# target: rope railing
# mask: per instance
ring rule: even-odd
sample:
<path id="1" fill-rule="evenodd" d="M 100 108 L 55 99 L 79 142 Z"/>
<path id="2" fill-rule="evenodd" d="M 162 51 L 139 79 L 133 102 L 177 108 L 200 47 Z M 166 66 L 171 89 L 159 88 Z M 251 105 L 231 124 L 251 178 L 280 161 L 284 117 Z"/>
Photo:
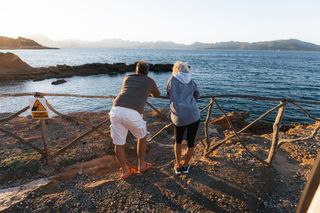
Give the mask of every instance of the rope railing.
<path id="1" fill-rule="evenodd" d="M 264 101 L 279 102 L 283 100 L 285 100 L 288 102 L 292 103 L 309 104 L 316 105 L 320 105 L 320 101 L 316 101 L 312 100 L 313 101 L 305 100 L 297 100 L 289 98 L 285 98 L 281 97 L 281 98 L 266 97 L 250 95 L 234 94 L 213 94 L 211 95 L 206 95 L 200 96 L 199 100 L 200 99 L 221 98 L 233 98 L 244 99 L 259 100 Z M 107 96 L 87 95 L 74 94 L 62 93 L 48 93 L 34 92 L 31 92 L 27 93 L 8 93 L 0 94 L 0 97 L 13 97 L 34 96 L 38 95 L 47 96 L 67 97 L 84 98 L 88 98 L 107 99 L 112 99 L 116 97 L 116 96 L 111 95 Z M 169 97 L 167 96 L 161 96 L 156 98 L 160 99 L 169 99 Z"/>
<path id="2" fill-rule="evenodd" d="M 206 118 L 204 122 L 204 132 L 205 138 L 200 141 L 204 148 L 204 155 L 207 156 L 220 146 L 236 136 L 238 141 L 253 158 L 265 165 L 271 165 L 275 154 L 278 147 L 285 143 L 314 138 L 320 129 L 320 124 L 317 123 L 316 128 L 310 136 L 304 138 L 290 139 L 291 140 L 285 139 L 279 140 L 279 135 L 281 123 L 287 105 L 291 104 L 304 114 L 306 117 L 315 121 L 320 121 L 320 119 L 315 117 L 302 107 L 300 104 L 305 104 L 320 105 L 320 101 L 297 100 L 282 98 L 274 98 L 248 95 L 230 94 L 219 94 L 215 95 L 209 95 L 201 96 L 200 99 L 210 99 L 209 103 L 199 111 L 202 113 L 207 110 Z M 105 137 L 109 137 L 109 132 L 103 132 L 100 128 L 110 120 L 108 119 L 96 125 L 94 125 L 80 117 L 66 115 L 57 111 L 47 100 L 47 105 L 50 110 L 57 115 L 69 121 L 84 125 L 87 129 L 84 133 L 80 133 L 78 137 L 70 139 L 66 139 L 66 145 L 60 149 L 54 152 L 49 148 L 48 131 L 47 122 L 44 120 L 40 120 L 41 136 L 43 144 L 43 149 L 36 146 L 29 141 L 14 133 L 1 127 L 1 123 L 9 121 L 27 111 L 30 107 L 28 106 L 15 113 L 4 118 L 0 119 L 0 131 L 40 153 L 46 160 L 49 165 L 51 160 L 69 149 L 83 138 L 94 132 L 96 132 Z M 217 98 L 221 99 L 226 98 L 235 98 L 257 100 L 271 102 L 278 102 L 280 103 L 265 112 L 250 123 L 238 131 L 234 127 L 227 114 L 218 102 Z M 245 144 L 240 134 L 243 133 L 259 121 L 269 115 L 278 109 L 278 112 L 273 125 L 273 131 L 271 145 L 267 159 L 262 159 L 250 151 Z M 212 145 L 211 144 L 211 138 L 209 132 L 209 125 L 214 121 L 211 119 L 213 107 L 214 105 L 223 115 L 233 133 Z M 61 97 L 88 98 L 101 99 L 114 99 L 116 96 L 105 96 L 85 95 L 75 94 L 53 93 L 43 93 L 35 92 L 33 93 L 12 93 L 0 94 L 0 98 L 29 96 L 40 97 L 50 96 Z M 161 112 L 159 109 L 149 102 L 145 103 L 152 109 L 167 123 L 158 131 L 148 138 L 148 142 L 151 142 L 165 130 L 173 125 L 168 116 Z M 161 95 L 160 99 L 169 99 L 169 98 Z"/>

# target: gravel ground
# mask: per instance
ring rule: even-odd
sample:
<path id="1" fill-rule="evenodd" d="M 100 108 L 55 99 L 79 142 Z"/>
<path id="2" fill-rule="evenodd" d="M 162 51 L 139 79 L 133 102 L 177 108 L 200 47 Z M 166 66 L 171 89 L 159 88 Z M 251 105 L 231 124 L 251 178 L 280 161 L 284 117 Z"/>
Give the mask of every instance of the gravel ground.
<path id="1" fill-rule="evenodd" d="M 207 157 L 203 157 L 203 146 L 199 143 L 196 148 L 196 155 L 193 160 L 189 175 L 177 176 L 173 173 L 172 129 L 160 134 L 148 147 L 147 160 L 153 163 L 154 168 L 142 175 L 135 175 L 124 181 L 119 179 L 119 169 L 114 157 L 111 140 L 96 133 L 86 137 L 62 155 L 54 159 L 53 165 L 47 166 L 40 155 L 14 140 L 0 133 L 0 139 L 3 147 L 0 151 L 0 189 L 18 186 L 45 177 L 51 177 L 51 183 L 32 192 L 22 201 L 10 206 L 5 212 L 154 212 L 294 212 L 313 162 L 320 149 L 319 133 L 315 138 L 304 142 L 286 143 L 278 150 L 273 163 L 271 167 L 266 167 L 250 156 L 236 140 L 232 140 L 217 149 Z M 85 131 L 85 127 L 57 117 L 49 120 L 50 141 L 49 146 L 53 151 L 66 144 L 66 138 L 74 137 Z M 39 125 L 28 117 L 19 117 L 1 126 L 10 129 L 25 137 L 35 137 L 40 135 Z M 245 134 L 243 138 L 246 145 L 252 153 L 262 158 L 266 158 L 272 134 L 258 135 Z M 293 129 L 281 134 L 281 138 L 293 138 L 309 135 L 316 125 L 296 125 Z M 149 111 L 145 115 L 151 134 L 166 124 L 154 113 Z M 96 124 L 107 118 L 107 111 L 97 113 L 77 113 L 73 114 Z M 136 165 L 136 154 L 135 144 L 130 141 L 127 145 L 128 160 L 131 164 Z M 198 141 L 203 139 L 203 128 L 201 125 L 198 136 Z M 32 143 L 41 147 L 41 139 L 34 139 Z M 109 124 L 101 128 L 106 133 Z M 219 138 L 213 137 L 213 143 Z M 227 135 L 228 131 L 221 133 Z"/>

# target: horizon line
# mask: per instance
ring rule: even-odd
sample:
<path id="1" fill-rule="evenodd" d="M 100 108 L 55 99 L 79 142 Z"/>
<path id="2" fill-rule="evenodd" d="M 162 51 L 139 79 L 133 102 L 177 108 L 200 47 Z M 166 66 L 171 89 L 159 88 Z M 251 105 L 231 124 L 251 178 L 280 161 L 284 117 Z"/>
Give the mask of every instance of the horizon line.
<path id="1" fill-rule="evenodd" d="M 3 36 L 6 37 L 18 39 L 20 37 L 35 40 L 33 37 L 41 36 L 42 37 L 52 41 L 58 42 L 71 40 L 75 41 L 88 42 L 99 42 L 105 40 L 118 40 L 130 42 L 150 43 L 165 42 L 171 42 L 180 45 L 184 45 L 188 46 L 197 43 L 211 44 L 229 42 L 240 42 L 247 43 L 268 42 L 272 41 L 291 40 L 298 40 L 304 42 L 315 44 L 320 46 L 320 43 L 309 41 L 303 39 L 291 37 L 287 38 L 271 39 L 259 40 L 251 41 L 235 40 L 213 41 L 208 41 L 208 42 L 196 40 L 192 42 L 188 43 L 170 40 L 143 40 L 145 41 L 138 40 L 134 40 L 119 38 L 105 38 L 93 40 L 87 39 L 89 40 L 78 38 L 73 38 L 57 39 L 53 39 L 50 37 L 44 34 L 32 34 L 34 35 L 14 36 L 7 35 Z"/>

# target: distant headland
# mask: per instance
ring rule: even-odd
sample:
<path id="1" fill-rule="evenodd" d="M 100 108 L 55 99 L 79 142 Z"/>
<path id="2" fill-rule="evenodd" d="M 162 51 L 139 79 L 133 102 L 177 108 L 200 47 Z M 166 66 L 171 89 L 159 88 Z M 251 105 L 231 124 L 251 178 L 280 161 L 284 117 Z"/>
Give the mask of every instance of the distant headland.
<path id="1" fill-rule="evenodd" d="M 55 48 L 43 46 L 33 40 L 27 38 L 19 37 L 17 39 L 1 36 L 0 37 L 0 49 L 57 49 L 59 48 Z"/>

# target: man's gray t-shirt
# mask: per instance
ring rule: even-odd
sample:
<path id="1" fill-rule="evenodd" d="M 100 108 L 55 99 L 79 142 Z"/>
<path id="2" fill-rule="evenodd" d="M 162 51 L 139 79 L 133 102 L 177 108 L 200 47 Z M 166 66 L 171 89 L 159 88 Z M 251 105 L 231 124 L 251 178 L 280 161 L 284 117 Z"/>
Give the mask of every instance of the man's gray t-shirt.
<path id="1" fill-rule="evenodd" d="M 123 80 L 121 90 L 118 96 L 117 96 L 113 102 L 113 106 L 117 106 L 124 107 L 136 110 L 137 111 L 141 114 L 143 113 L 145 104 L 147 99 L 150 94 L 156 94 L 156 91 L 158 91 L 156 84 L 153 79 L 152 79 L 146 75 L 140 74 L 131 74 L 126 76 Z"/>

